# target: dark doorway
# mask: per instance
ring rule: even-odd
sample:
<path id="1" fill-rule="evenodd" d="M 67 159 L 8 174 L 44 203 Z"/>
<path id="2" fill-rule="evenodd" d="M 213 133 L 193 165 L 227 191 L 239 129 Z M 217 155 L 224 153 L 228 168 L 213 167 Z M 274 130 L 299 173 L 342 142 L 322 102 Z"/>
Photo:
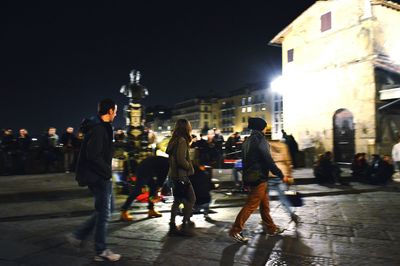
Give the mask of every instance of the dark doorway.
<path id="1" fill-rule="evenodd" d="M 340 109 L 335 112 L 333 117 L 334 139 L 334 157 L 336 162 L 347 163 L 351 162 L 355 153 L 355 143 L 354 139 L 355 137 L 355 133 L 352 113 L 346 109 Z"/>

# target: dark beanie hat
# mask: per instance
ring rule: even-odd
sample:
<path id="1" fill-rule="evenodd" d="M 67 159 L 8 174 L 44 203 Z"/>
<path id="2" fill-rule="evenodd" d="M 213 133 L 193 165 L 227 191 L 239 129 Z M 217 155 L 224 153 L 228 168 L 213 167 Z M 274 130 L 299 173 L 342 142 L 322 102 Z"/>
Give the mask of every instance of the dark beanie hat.
<path id="1" fill-rule="evenodd" d="M 248 122 L 248 128 L 254 130 L 262 131 L 267 125 L 267 123 L 264 119 L 257 117 L 249 117 Z"/>

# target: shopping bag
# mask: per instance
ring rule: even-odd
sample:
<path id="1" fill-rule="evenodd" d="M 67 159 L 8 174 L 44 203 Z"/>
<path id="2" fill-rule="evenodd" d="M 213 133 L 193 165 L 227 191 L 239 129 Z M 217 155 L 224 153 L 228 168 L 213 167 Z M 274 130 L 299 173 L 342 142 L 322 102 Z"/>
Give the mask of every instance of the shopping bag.
<path id="1" fill-rule="evenodd" d="M 302 194 L 296 191 L 292 190 L 289 190 L 284 192 L 286 196 L 290 202 L 293 207 L 299 207 L 303 206 L 303 203 Z"/>

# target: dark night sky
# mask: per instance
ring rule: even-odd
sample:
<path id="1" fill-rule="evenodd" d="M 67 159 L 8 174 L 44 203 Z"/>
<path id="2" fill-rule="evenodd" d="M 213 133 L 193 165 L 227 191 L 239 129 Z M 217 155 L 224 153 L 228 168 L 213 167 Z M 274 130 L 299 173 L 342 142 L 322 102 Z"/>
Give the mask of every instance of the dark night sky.
<path id="1" fill-rule="evenodd" d="M 119 91 L 121 85 L 128 83 L 130 70 L 134 68 L 142 72 L 141 83 L 149 89 L 150 95 L 144 103 L 149 106 L 158 104 L 171 106 L 176 102 L 192 96 L 204 95 L 213 91 L 220 94 L 240 87 L 249 82 L 264 82 L 281 72 L 280 49 L 266 45 L 268 41 L 316 1 L 281 0 L 277 1 L 243 1 L 239 4 L 229 1 L 112 1 L 82 1 L 77 5 L 60 4 L 69 2 L 58 1 L 34 3 L 38 1 L 18 1 L 0 2 L 0 28 L 1 36 L 0 62 L 1 67 L 0 82 L 0 104 L 2 111 L 0 117 L 0 128 L 10 127 L 16 130 L 23 126 L 35 134 L 50 125 L 57 126 L 59 134 L 68 125 L 77 126 L 82 118 L 95 113 L 97 100 L 107 97 L 114 98 L 122 109 L 127 100 Z M 116 126 L 123 124 L 123 113 L 120 111 Z"/>

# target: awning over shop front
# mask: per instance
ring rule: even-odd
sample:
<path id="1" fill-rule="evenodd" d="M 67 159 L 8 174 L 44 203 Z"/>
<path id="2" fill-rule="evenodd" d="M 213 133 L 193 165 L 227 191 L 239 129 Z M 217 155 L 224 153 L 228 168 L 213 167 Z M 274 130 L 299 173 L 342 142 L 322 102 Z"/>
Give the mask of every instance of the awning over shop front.
<path id="1" fill-rule="evenodd" d="M 384 100 L 399 99 L 400 97 L 400 87 L 398 88 L 388 89 L 379 91 L 380 95 L 380 100 Z"/>
<path id="2" fill-rule="evenodd" d="M 400 75 L 400 65 L 395 63 L 390 57 L 383 55 L 378 55 L 377 58 L 374 59 L 374 66 L 390 72 Z"/>
<path id="3" fill-rule="evenodd" d="M 400 65 L 396 64 L 390 57 L 383 55 L 378 55 L 376 59 L 374 61 L 374 66 L 377 68 L 382 69 L 389 72 L 400 76 Z M 379 91 L 379 99 L 382 100 L 395 100 L 400 99 L 400 83 L 398 87 L 396 84 L 392 84 L 396 86 L 393 87 L 388 89 L 384 89 Z"/>

